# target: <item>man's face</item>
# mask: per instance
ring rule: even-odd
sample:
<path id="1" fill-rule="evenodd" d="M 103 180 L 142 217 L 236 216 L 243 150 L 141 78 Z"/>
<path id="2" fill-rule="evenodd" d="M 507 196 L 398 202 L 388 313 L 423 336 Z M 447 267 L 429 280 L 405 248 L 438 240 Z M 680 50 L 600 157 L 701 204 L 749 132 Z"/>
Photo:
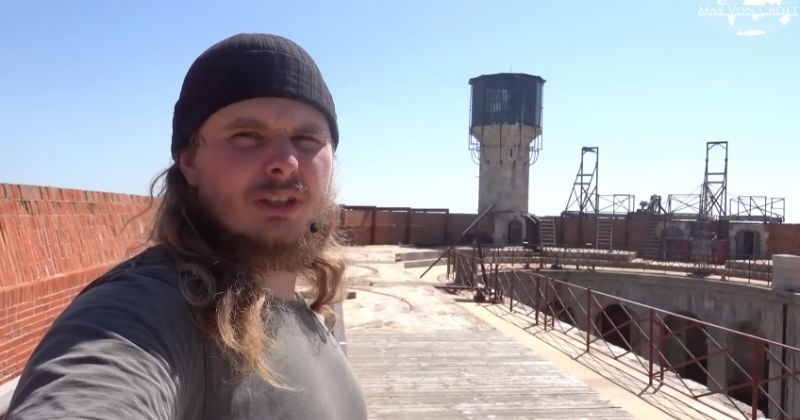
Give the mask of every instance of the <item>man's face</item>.
<path id="1" fill-rule="evenodd" d="M 230 233 L 244 236 L 255 243 L 273 245 L 294 244 L 308 231 L 310 224 L 316 220 L 330 198 L 333 154 L 330 131 L 326 118 L 314 108 L 301 102 L 280 98 L 256 98 L 238 102 L 225 107 L 212 114 L 199 129 L 196 145 L 180 155 L 180 167 L 189 184 L 197 189 L 199 200 L 209 213 Z"/>

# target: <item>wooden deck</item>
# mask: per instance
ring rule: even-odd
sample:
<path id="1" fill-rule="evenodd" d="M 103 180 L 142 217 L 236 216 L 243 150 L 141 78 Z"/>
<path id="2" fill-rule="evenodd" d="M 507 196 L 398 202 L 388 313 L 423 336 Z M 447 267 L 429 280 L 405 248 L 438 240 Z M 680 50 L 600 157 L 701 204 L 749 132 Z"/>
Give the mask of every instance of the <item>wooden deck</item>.
<path id="1" fill-rule="evenodd" d="M 371 419 L 511 419 L 578 418 L 611 419 L 634 418 L 629 413 L 528 346 L 490 325 L 456 302 L 460 298 L 435 289 L 437 276 L 444 273 L 446 267 L 436 267 L 423 279 L 418 278 L 425 268 L 407 269 L 395 262 L 396 247 L 375 247 L 349 248 L 350 265 L 346 274 L 351 290 L 358 296 L 343 303 L 348 357 L 366 398 Z"/>
<path id="2" fill-rule="evenodd" d="M 370 331 L 353 331 L 348 333 L 348 355 L 366 397 L 371 419 L 522 419 L 571 418 L 616 419 L 633 418 L 629 413 L 614 405 L 577 379 L 561 371 L 554 363 L 539 356 L 530 349 L 494 330 L 484 331 L 440 331 L 423 333 Z"/>

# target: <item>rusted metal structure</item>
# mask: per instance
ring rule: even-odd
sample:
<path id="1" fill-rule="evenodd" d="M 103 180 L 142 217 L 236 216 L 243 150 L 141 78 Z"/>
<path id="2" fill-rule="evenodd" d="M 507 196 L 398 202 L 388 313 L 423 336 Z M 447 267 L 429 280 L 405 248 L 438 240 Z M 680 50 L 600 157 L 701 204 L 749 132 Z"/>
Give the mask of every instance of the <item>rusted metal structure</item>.
<path id="1" fill-rule="evenodd" d="M 598 213 L 600 209 L 598 188 L 599 176 L 599 147 L 581 147 L 581 160 L 566 207 L 563 214 L 577 214 L 581 215 L 590 213 L 594 214 Z"/>

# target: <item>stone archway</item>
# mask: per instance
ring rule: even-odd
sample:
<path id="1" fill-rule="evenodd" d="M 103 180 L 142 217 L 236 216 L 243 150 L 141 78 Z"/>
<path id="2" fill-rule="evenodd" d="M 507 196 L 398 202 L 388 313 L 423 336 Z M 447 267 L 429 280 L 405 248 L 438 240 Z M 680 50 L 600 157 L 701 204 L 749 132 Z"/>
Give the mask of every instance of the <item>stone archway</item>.
<path id="1" fill-rule="evenodd" d="M 706 371 L 708 363 L 707 358 L 708 351 L 707 340 L 704 327 L 699 323 L 683 318 L 669 315 L 665 318 L 661 336 L 660 345 L 662 356 L 662 364 L 679 374 L 683 378 L 690 379 L 703 385 L 707 385 L 707 375 Z M 680 313 L 684 316 L 697 319 L 696 315 L 689 313 Z"/>
<path id="2" fill-rule="evenodd" d="M 632 320 L 628 310 L 622 305 L 614 303 L 603 309 L 603 312 L 596 316 L 594 322 L 597 329 L 604 339 L 609 343 L 626 350 L 631 350 L 631 326 Z"/>
<path id="3" fill-rule="evenodd" d="M 735 259 L 755 259 L 761 257 L 761 238 L 758 232 L 751 230 L 741 230 L 736 233 L 734 240 L 735 240 Z"/>

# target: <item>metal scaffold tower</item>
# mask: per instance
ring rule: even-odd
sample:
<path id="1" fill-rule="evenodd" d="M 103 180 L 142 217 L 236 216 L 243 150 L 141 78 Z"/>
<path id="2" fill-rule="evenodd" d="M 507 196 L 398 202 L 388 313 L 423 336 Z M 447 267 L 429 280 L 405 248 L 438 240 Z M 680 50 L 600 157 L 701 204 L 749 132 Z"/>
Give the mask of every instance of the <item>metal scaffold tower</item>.
<path id="1" fill-rule="evenodd" d="M 599 208 L 598 183 L 599 151 L 599 147 L 582 147 L 581 152 L 581 161 L 565 211 L 565 213 L 577 213 L 581 214 L 590 213 L 597 213 Z M 590 155 L 587 160 L 587 154 Z"/>
<path id="2" fill-rule="evenodd" d="M 694 238 L 692 255 L 695 266 L 694 274 L 701 276 L 708 275 L 711 271 L 709 266 L 713 260 L 713 255 L 717 247 L 717 234 L 713 231 L 714 222 L 727 215 L 727 192 L 728 142 L 724 141 L 706 142 L 706 153 L 704 179 L 701 192 L 696 234 Z"/>
<path id="3" fill-rule="evenodd" d="M 700 218 L 712 219 L 716 219 L 727 215 L 727 189 L 728 155 L 728 141 L 721 141 L 719 142 L 707 142 L 706 148 L 705 171 L 700 203 Z"/>

